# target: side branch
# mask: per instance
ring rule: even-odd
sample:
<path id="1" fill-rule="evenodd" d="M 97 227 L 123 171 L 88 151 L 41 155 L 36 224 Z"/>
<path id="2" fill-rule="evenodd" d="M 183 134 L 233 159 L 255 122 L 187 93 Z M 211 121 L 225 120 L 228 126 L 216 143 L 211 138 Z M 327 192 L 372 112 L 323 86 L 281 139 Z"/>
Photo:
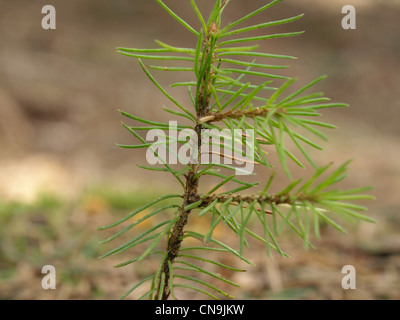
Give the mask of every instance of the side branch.
<path id="1" fill-rule="evenodd" d="M 307 202 L 314 203 L 318 202 L 318 198 L 314 197 L 303 195 L 292 196 L 288 194 L 267 195 L 269 196 L 256 194 L 251 195 L 229 194 L 213 194 L 206 196 L 202 197 L 203 201 L 201 207 L 206 207 L 214 201 L 217 200 L 218 203 L 224 203 L 232 198 L 230 204 L 234 205 L 238 205 L 240 203 L 245 203 L 250 204 L 255 201 L 260 204 L 270 204 L 279 205 L 284 204 L 291 205 L 295 205 L 296 202 L 301 202 L 305 201 Z M 273 213 L 269 211 L 265 213 Z"/>
<path id="2" fill-rule="evenodd" d="M 216 122 L 221 121 L 228 118 L 233 119 L 240 119 L 244 116 L 248 118 L 253 118 L 257 116 L 261 116 L 262 117 L 267 115 L 272 109 L 270 108 L 254 108 L 256 109 L 246 110 L 233 110 L 223 113 L 215 113 L 209 114 L 204 116 L 199 119 L 199 123 L 205 123 Z M 282 108 L 277 111 L 284 112 Z"/>

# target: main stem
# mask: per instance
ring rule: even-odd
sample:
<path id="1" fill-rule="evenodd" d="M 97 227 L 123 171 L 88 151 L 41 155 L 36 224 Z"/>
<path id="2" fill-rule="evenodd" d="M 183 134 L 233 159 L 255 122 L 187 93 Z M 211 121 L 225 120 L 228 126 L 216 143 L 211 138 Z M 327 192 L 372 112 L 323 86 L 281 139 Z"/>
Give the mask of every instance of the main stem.
<path id="1" fill-rule="evenodd" d="M 163 263 L 161 274 L 164 273 L 164 285 L 161 300 L 168 300 L 170 293 L 170 263 L 172 264 L 179 253 L 184 232 L 184 228 L 188 221 L 191 210 L 184 209 L 189 205 L 200 200 L 200 195 L 198 192 L 199 177 L 197 175 L 200 164 L 201 155 L 200 148 L 202 143 L 201 134 L 203 126 L 199 120 L 210 112 L 209 108 L 211 95 L 210 90 L 212 69 L 211 71 L 211 64 L 205 67 L 204 73 L 202 77 L 198 79 L 199 83 L 199 91 L 196 102 L 197 106 L 197 110 L 196 114 L 197 122 L 194 128 L 197 135 L 198 147 L 198 160 L 196 164 L 190 164 L 190 171 L 185 175 L 186 181 L 185 185 L 182 205 L 178 208 L 179 218 L 172 228 L 167 245 L 167 255 Z M 212 23 L 209 30 L 207 38 L 205 42 L 205 48 L 202 60 L 205 64 L 209 59 L 209 55 L 213 55 L 212 40 L 212 36 L 216 31 L 216 25 Z M 161 281 L 162 277 L 160 276 L 157 286 L 156 297 L 160 296 Z M 210 61 L 213 61 L 213 57 L 211 57 Z"/>

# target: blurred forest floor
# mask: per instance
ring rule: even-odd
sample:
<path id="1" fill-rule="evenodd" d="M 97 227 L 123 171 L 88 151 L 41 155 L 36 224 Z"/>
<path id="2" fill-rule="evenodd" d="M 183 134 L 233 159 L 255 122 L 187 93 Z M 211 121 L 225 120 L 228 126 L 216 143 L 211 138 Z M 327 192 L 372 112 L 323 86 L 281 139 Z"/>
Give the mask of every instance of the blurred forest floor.
<path id="1" fill-rule="evenodd" d="M 123 261 L 120 257 L 102 260 L 97 259 L 110 246 L 97 244 L 109 234 L 96 229 L 127 214 L 142 203 L 179 186 L 167 177 L 140 171 L 136 164 L 145 164 L 144 153 L 119 149 L 115 144 L 133 141 L 120 124 L 119 108 L 142 117 L 159 120 L 166 117 L 160 110 L 166 101 L 153 87 L 134 60 L 117 54 L 114 47 L 154 47 L 154 39 L 181 46 L 194 46 L 191 34 L 182 29 L 153 1 L 73 0 L 57 3 L 57 30 L 45 31 L 40 27 L 41 9 L 47 1 L 0 1 L 0 299 L 116 299 L 154 267 L 153 261 L 118 269 L 111 266 Z M 350 158 L 355 159 L 350 167 L 351 174 L 344 189 L 372 184 L 377 201 L 362 204 L 369 206 L 369 215 L 377 220 L 376 224 L 363 223 L 346 225 L 349 234 L 340 234 L 331 228 L 323 228 L 321 240 L 314 240 L 317 250 L 304 251 L 302 242 L 291 234 L 281 236 L 281 246 L 293 257 L 268 259 L 261 245 L 254 243 L 247 256 L 257 265 L 244 273 L 231 275 L 243 288 L 232 290 L 237 299 L 400 299 L 400 164 L 400 118 L 398 88 L 400 81 L 400 25 L 398 21 L 400 6 L 399 1 L 352 1 L 357 9 L 357 30 L 345 31 L 340 27 L 341 8 L 347 1 L 292 0 L 284 2 L 254 20 L 279 19 L 305 12 L 305 18 L 287 30 L 307 30 L 303 37 L 269 41 L 262 44 L 260 51 L 299 56 L 288 71 L 303 84 L 325 73 L 329 76 L 319 87 L 331 100 L 350 103 L 351 108 L 326 112 L 322 120 L 337 125 L 338 129 L 328 132 L 330 143 L 321 142 L 325 150 L 313 153 L 320 165 L 333 161 L 338 165 Z M 266 1 L 232 1 L 226 20 L 241 16 Z M 49 263 L 57 269 L 57 289 L 46 291 L 41 288 L 41 268 Z M 355 265 L 357 272 L 357 290 L 346 290 L 341 287 L 343 265 Z M 181 7 L 176 2 L 167 1 L 178 12 L 193 18 L 189 4 Z M 163 85 L 168 86 L 170 74 L 154 73 Z M 204 297 L 181 294 L 182 298 L 198 299 Z M 198 1 L 202 10 L 208 9 L 206 1 Z M 219 236 L 229 237 L 222 229 Z"/>

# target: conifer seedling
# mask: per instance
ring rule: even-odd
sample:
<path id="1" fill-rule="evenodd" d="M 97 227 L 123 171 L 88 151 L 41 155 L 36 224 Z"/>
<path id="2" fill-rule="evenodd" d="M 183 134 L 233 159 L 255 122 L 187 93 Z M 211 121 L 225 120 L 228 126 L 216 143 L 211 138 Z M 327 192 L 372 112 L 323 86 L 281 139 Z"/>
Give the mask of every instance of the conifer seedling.
<path id="1" fill-rule="evenodd" d="M 327 138 L 320 128 L 336 128 L 330 124 L 316 120 L 323 109 L 347 107 L 344 103 L 331 102 L 323 93 L 311 91 L 325 77 L 321 77 L 296 90 L 296 79 L 278 74 L 293 56 L 262 52 L 259 48 L 260 41 L 296 36 L 304 32 L 276 32 L 281 24 L 295 24 L 303 15 L 247 26 L 254 16 L 266 14 L 269 8 L 282 1 L 274 0 L 237 20 L 226 24 L 222 23 L 223 13 L 231 0 L 216 0 L 208 19 L 203 16 L 194 0 L 189 1 L 200 21 L 201 29 L 197 30 L 174 12 L 161 0 L 155 0 L 167 13 L 193 35 L 193 48 L 178 47 L 156 40 L 157 48 L 150 49 L 118 48 L 119 53 L 137 59 L 145 74 L 171 105 L 163 108 L 176 122 L 175 128 L 178 135 L 169 135 L 170 121 L 160 122 L 144 119 L 122 111 L 122 115 L 129 119 L 130 124 L 122 124 L 139 143 L 132 145 L 120 145 L 124 148 L 145 149 L 156 159 L 149 165 L 140 168 L 171 174 L 177 182 L 176 191 L 153 200 L 116 222 L 99 229 L 107 229 L 130 223 L 103 242 L 107 243 L 126 233 L 132 234 L 132 239 L 101 256 L 117 255 L 132 248 L 143 248 L 142 254 L 115 266 L 119 267 L 139 263 L 147 258 L 158 259 L 158 266 L 120 298 L 124 298 L 140 287 L 142 292 L 138 299 L 166 300 L 179 298 L 184 291 L 191 290 L 213 299 L 232 297 L 224 288 L 239 285 L 214 270 L 227 269 L 227 274 L 245 271 L 235 266 L 228 266 L 219 259 L 224 255 L 232 255 L 249 265 L 253 264 L 245 255 L 251 238 L 265 245 L 268 256 L 274 251 L 283 256 L 288 256 L 278 243 L 278 236 L 284 225 L 303 239 L 305 247 L 312 247 L 309 234 L 313 233 L 319 239 L 321 223 L 327 224 L 345 233 L 339 221 L 344 218 L 375 221 L 361 213 L 367 209 L 354 201 L 374 198 L 366 193 L 369 187 L 341 191 L 336 185 L 346 177 L 349 161 L 338 166 L 333 163 L 318 165 L 309 152 L 311 148 L 322 149 L 315 140 Z M 170 87 L 186 87 L 192 105 L 185 105 L 163 88 L 153 75 L 151 70 L 164 70 L 171 73 L 184 72 L 193 75 L 191 81 L 173 83 Z M 313 170 L 311 178 L 293 178 L 289 162 L 302 168 L 308 167 Z M 255 181 L 251 182 L 244 178 L 246 171 L 238 168 L 237 163 L 254 165 L 255 169 L 264 167 L 263 176 L 247 171 Z M 151 130 L 165 133 L 164 140 L 149 143 L 140 133 Z M 189 221 L 193 215 L 209 225 L 208 232 L 201 232 Z M 222 239 L 215 234 L 216 228 L 222 225 L 235 236 Z M 283 189 L 273 190 L 274 181 L 280 176 L 291 181 Z M 174 144 L 185 147 L 192 152 L 189 159 L 173 148 Z M 170 164 L 164 156 L 162 149 L 178 158 L 177 164 Z M 152 221 L 144 232 L 134 232 L 143 221 Z M 251 158 L 243 158 L 243 152 L 234 152 L 239 144 L 239 150 L 251 150 Z M 212 177 L 215 186 L 209 189 L 201 181 Z M 193 139 L 191 144 L 178 137 L 182 134 Z M 254 31 L 266 29 L 266 34 L 254 36 Z M 204 161 L 205 154 L 221 161 Z M 208 146 L 208 151 L 203 152 L 202 146 Z M 269 65 L 265 61 L 277 61 Z"/>

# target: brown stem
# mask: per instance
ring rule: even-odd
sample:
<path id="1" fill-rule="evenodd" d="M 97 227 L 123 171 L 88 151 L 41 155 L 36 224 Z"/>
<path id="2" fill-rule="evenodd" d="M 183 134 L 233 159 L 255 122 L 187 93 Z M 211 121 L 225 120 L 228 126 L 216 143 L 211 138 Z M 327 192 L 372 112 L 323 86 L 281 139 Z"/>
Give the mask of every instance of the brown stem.
<path id="1" fill-rule="evenodd" d="M 185 191 L 183 199 L 183 203 L 179 209 L 179 220 L 175 224 L 172 229 L 168 242 L 167 246 L 167 250 L 168 254 L 163 264 L 162 271 L 165 275 L 165 280 L 164 289 L 162 295 L 162 300 L 167 300 L 170 294 L 170 286 L 169 282 L 170 272 L 170 267 L 169 262 L 173 263 L 176 257 L 178 256 L 181 245 L 182 239 L 184 232 L 184 228 L 188 221 L 191 210 L 185 210 L 185 207 L 190 204 L 198 201 L 199 197 L 197 189 L 198 187 L 198 180 L 195 176 L 197 172 L 197 166 L 192 165 L 192 169 L 186 176 L 186 180 Z M 158 285 L 158 291 L 159 291 L 161 284 L 161 276 Z M 159 297 L 159 292 L 155 295 Z"/>
<path id="2" fill-rule="evenodd" d="M 167 244 L 167 256 L 163 263 L 161 272 L 165 275 L 164 280 L 165 278 L 164 288 L 161 296 L 162 300 L 168 300 L 170 293 L 170 263 L 173 263 L 179 253 L 184 232 L 184 228 L 188 221 L 191 210 L 184 209 L 189 205 L 200 200 L 200 195 L 198 192 L 199 177 L 196 177 L 200 164 L 201 155 L 199 151 L 198 156 L 197 164 L 190 164 L 190 171 L 185 175 L 186 181 L 185 185 L 182 205 L 178 209 L 179 215 L 179 219 L 172 228 Z M 210 82 L 212 70 L 210 69 L 206 71 L 202 79 L 200 79 L 201 83 L 197 103 L 197 119 L 203 117 L 210 112 L 209 108 L 211 95 L 210 90 Z M 211 24 L 206 44 L 206 56 L 204 61 L 206 61 L 211 49 L 211 41 L 210 41 L 212 33 L 217 32 L 215 24 Z M 202 142 L 201 137 L 201 132 L 203 127 L 199 120 L 194 129 L 197 135 L 198 147 L 200 151 Z M 157 286 L 156 297 L 160 297 L 161 279 L 162 279 L 160 275 Z"/>

